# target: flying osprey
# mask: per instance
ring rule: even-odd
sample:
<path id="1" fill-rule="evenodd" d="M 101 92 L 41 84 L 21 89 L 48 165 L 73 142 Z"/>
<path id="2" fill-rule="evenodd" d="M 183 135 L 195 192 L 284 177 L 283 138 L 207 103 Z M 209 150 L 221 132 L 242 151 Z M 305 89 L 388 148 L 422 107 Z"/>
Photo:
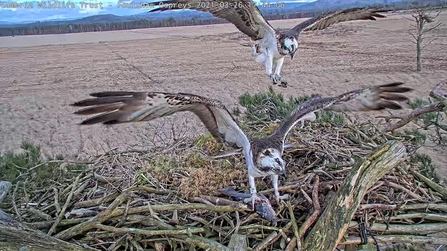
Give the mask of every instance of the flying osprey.
<path id="1" fill-rule="evenodd" d="M 173 114 L 177 112 L 190 111 L 196 114 L 208 130 L 219 143 L 226 143 L 235 148 L 242 148 L 248 169 L 248 173 L 251 197 L 251 202 L 254 207 L 256 201 L 261 200 L 257 193 L 255 182 L 255 177 L 263 177 L 270 175 L 273 184 L 276 201 L 285 197 L 279 196 L 278 185 L 278 175 L 285 175 L 285 162 L 282 158 L 286 136 L 296 123 L 310 117 L 313 112 L 324 109 L 335 111 L 362 111 L 379 110 L 387 108 L 394 109 L 401 109 L 400 105 L 393 101 L 404 101 L 408 98 L 397 93 L 410 92 L 411 88 L 400 86 L 404 83 L 398 82 L 361 89 L 345 93 L 339 96 L 323 98 L 317 95 L 301 104 L 285 119 L 271 136 L 264 138 L 250 138 L 244 132 L 224 105 L 219 101 L 196 95 L 184 93 L 144 92 L 106 92 L 90 93 L 94 98 L 86 99 L 73 104 L 71 106 L 88 107 L 74 112 L 80 115 L 87 115 L 100 114 L 80 122 L 83 126 L 100 123 L 108 125 L 131 122 L 148 121 Z"/>
<path id="2" fill-rule="evenodd" d="M 162 1 L 151 10 L 149 12 L 179 9 L 192 9 L 211 13 L 216 17 L 225 19 L 233 24 L 242 32 L 247 35 L 254 41 L 260 41 L 252 47 L 252 54 L 255 58 L 256 62 L 264 64 L 266 73 L 275 84 L 280 84 L 285 87 L 287 83 L 286 79 L 280 75 L 285 56 L 290 55 L 292 60 L 298 48 L 298 37 L 302 31 L 312 31 L 325 29 L 331 25 L 341 22 L 355 20 L 374 20 L 385 17 L 377 12 L 381 10 L 373 8 L 355 8 L 327 13 L 307 20 L 288 30 L 275 30 L 264 17 L 254 2 L 250 0 L 240 0 L 236 1 L 230 0 L 168 0 Z M 272 66 L 276 65 L 274 73 Z M 145 5 L 151 6 L 149 3 Z"/>

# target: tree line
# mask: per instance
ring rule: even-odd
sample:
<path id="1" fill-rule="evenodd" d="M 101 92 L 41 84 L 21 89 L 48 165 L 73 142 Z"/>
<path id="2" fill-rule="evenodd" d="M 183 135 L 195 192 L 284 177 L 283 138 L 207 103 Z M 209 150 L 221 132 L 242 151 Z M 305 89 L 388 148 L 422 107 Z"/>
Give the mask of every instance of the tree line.
<path id="1" fill-rule="evenodd" d="M 144 19 L 127 21 L 111 22 L 81 23 L 71 23 L 67 22 L 53 23 L 37 22 L 30 25 L 23 25 L 11 27 L 4 27 L 0 28 L 0 36 L 38 35 L 47 34 L 60 34 L 86 32 L 95 32 L 117 30 L 140 29 L 145 28 L 168 27 L 182 26 L 205 25 L 228 23 L 226 20 L 217 18 L 198 18 L 196 17 L 177 19 L 171 17 L 166 19 Z M 274 13 L 265 15 L 266 19 L 272 20 L 283 19 L 309 17 L 314 13 Z"/>
<path id="2" fill-rule="evenodd" d="M 168 27 L 182 26 L 205 25 L 228 23 L 226 20 L 217 18 L 202 18 L 192 17 L 177 19 L 172 17 L 165 19 L 146 19 L 121 21 L 101 22 L 84 23 L 66 22 L 37 22 L 32 24 L 4 27 L 0 27 L 0 36 L 38 35 L 47 34 L 60 34 L 86 32 L 95 32 L 117 30 L 140 29 L 145 28 Z M 263 16 L 268 20 L 290 19 L 297 18 L 305 18 L 312 17 L 321 13 L 322 10 L 310 12 L 288 12 L 284 11 L 270 11 Z M 393 10 L 409 8 L 407 6 L 393 6 Z"/>

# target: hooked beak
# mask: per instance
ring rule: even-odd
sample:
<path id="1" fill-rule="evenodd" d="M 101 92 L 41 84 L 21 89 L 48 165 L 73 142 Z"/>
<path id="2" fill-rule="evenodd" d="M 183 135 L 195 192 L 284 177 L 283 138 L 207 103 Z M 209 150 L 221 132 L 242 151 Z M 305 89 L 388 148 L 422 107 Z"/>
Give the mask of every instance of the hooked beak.
<path id="1" fill-rule="evenodd" d="M 293 59 L 296 52 L 296 51 L 290 54 L 291 58 L 292 59 Z"/>
<path id="2" fill-rule="evenodd" d="M 281 176 L 285 178 L 287 178 L 287 175 L 285 170 L 281 172 L 280 175 Z"/>

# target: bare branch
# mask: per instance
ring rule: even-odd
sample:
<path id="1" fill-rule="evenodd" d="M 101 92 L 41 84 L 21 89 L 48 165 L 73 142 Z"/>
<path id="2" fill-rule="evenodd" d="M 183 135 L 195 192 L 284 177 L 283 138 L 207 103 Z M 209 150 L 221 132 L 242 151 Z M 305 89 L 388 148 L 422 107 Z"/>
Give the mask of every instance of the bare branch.
<path id="1" fill-rule="evenodd" d="M 416 35 L 414 34 L 410 31 L 407 32 L 417 41 L 418 40 Z"/>
<path id="2" fill-rule="evenodd" d="M 424 32 L 421 34 L 424 34 L 430 32 L 435 29 L 439 28 L 442 24 L 443 23 L 438 22 L 436 25 L 428 29 L 422 31 Z"/>
<path id="3" fill-rule="evenodd" d="M 437 37 L 434 38 L 428 42 L 426 43 L 424 43 L 426 44 L 422 46 L 422 50 L 423 49 L 427 46 L 431 44 L 433 41 L 437 40 Z"/>
<path id="4" fill-rule="evenodd" d="M 422 106 L 414 110 L 408 115 L 401 116 L 399 121 L 393 124 L 389 124 L 381 130 L 384 132 L 392 131 L 404 126 L 421 115 L 431 112 L 442 111 L 446 107 L 447 103 L 447 82 L 441 82 L 431 91 L 430 95 L 439 101 L 428 105 Z"/>
<path id="5" fill-rule="evenodd" d="M 393 124 L 389 124 L 381 131 L 385 132 L 392 131 L 404 126 L 405 125 L 412 121 L 421 115 L 424 114 L 431 112 L 440 111 L 444 108 L 444 106 L 441 102 L 437 102 L 429 105 L 422 106 L 414 110 L 409 114 L 405 116 L 399 121 Z"/>

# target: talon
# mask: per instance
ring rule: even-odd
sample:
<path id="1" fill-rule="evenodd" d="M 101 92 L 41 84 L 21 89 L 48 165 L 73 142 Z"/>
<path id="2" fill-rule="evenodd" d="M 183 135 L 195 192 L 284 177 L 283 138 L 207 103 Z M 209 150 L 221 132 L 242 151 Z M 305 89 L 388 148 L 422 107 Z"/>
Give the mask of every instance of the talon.
<path id="1" fill-rule="evenodd" d="M 287 83 L 286 79 L 277 74 L 270 74 L 269 76 L 271 80 L 272 80 L 274 85 L 279 84 L 280 84 L 281 87 L 287 87 Z"/>
<path id="2" fill-rule="evenodd" d="M 252 211 L 256 210 L 255 209 L 255 204 L 263 201 L 261 197 L 260 197 L 255 193 L 254 192 L 250 198 L 248 198 L 244 199 L 244 203 L 251 203 L 252 207 Z"/>
<path id="3" fill-rule="evenodd" d="M 275 200 L 275 203 L 276 201 L 277 205 L 280 205 L 280 201 L 282 200 L 286 200 L 290 199 L 290 196 L 287 194 L 282 195 L 280 196 L 279 194 L 274 196 Z"/>

